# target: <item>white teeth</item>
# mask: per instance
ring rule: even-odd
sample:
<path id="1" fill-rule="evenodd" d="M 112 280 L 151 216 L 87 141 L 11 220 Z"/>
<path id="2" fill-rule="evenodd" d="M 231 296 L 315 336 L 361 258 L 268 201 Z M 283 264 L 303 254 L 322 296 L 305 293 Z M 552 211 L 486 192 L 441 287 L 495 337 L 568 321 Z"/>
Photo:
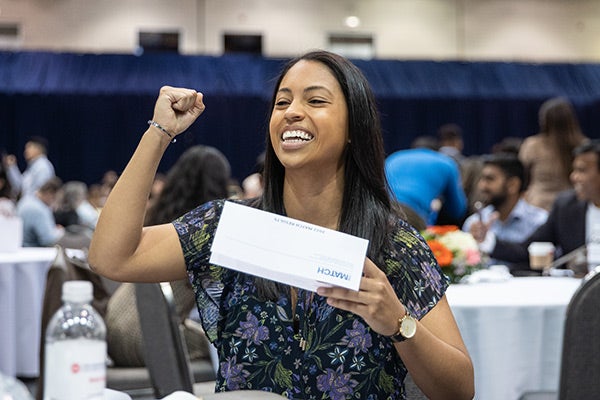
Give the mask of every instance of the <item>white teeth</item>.
<path id="1" fill-rule="evenodd" d="M 284 141 L 289 140 L 305 140 L 307 141 L 312 139 L 313 137 L 312 135 L 304 131 L 299 130 L 295 130 L 293 131 L 287 131 L 283 133 L 282 138 Z"/>

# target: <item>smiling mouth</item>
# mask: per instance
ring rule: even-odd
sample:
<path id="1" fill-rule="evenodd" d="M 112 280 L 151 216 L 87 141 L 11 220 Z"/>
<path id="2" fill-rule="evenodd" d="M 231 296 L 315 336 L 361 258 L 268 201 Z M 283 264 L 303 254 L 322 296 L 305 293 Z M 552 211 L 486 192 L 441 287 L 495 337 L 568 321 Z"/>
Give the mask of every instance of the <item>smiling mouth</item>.
<path id="1" fill-rule="evenodd" d="M 307 132 L 300 130 L 294 130 L 292 131 L 285 131 L 282 135 L 282 140 L 285 142 L 306 142 L 311 140 L 315 137 L 313 135 Z"/>

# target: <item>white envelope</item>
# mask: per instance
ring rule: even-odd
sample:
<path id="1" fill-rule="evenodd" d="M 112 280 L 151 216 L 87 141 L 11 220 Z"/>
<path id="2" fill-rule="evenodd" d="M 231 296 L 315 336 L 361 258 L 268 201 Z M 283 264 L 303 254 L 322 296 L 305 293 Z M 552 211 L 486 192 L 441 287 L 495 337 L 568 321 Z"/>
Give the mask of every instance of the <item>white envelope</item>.
<path id="1" fill-rule="evenodd" d="M 227 201 L 225 203 L 212 246 L 211 263 L 257 276 L 313 291 L 322 286 L 340 286 L 358 291 L 368 244 L 367 240 L 312 224 Z"/>

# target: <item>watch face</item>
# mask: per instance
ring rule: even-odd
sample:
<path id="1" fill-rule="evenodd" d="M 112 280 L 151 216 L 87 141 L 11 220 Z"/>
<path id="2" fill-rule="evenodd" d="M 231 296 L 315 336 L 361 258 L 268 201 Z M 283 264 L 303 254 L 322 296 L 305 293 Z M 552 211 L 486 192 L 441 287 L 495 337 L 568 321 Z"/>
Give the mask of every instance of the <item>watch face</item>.
<path id="1" fill-rule="evenodd" d="M 415 335 L 417 327 L 417 323 L 415 319 L 411 316 L 407 316 L 402 322 L 400 329 L 400 332 L 404 338 L 411 338 Z"/>

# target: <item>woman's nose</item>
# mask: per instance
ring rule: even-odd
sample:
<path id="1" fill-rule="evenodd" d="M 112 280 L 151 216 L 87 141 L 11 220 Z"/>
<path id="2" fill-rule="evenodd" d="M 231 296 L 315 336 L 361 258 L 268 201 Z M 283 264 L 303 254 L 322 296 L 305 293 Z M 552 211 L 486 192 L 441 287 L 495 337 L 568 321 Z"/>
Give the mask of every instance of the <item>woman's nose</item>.
<path id="1" fill-rule="evenodd" d="M 284 116 L 286 120 L 293 121 L 301 120 L 304 116 L 304 114 L 302 110 L 300 105 L 296 102 L 292 102 L 288 107 L 285 112 Z"/>

